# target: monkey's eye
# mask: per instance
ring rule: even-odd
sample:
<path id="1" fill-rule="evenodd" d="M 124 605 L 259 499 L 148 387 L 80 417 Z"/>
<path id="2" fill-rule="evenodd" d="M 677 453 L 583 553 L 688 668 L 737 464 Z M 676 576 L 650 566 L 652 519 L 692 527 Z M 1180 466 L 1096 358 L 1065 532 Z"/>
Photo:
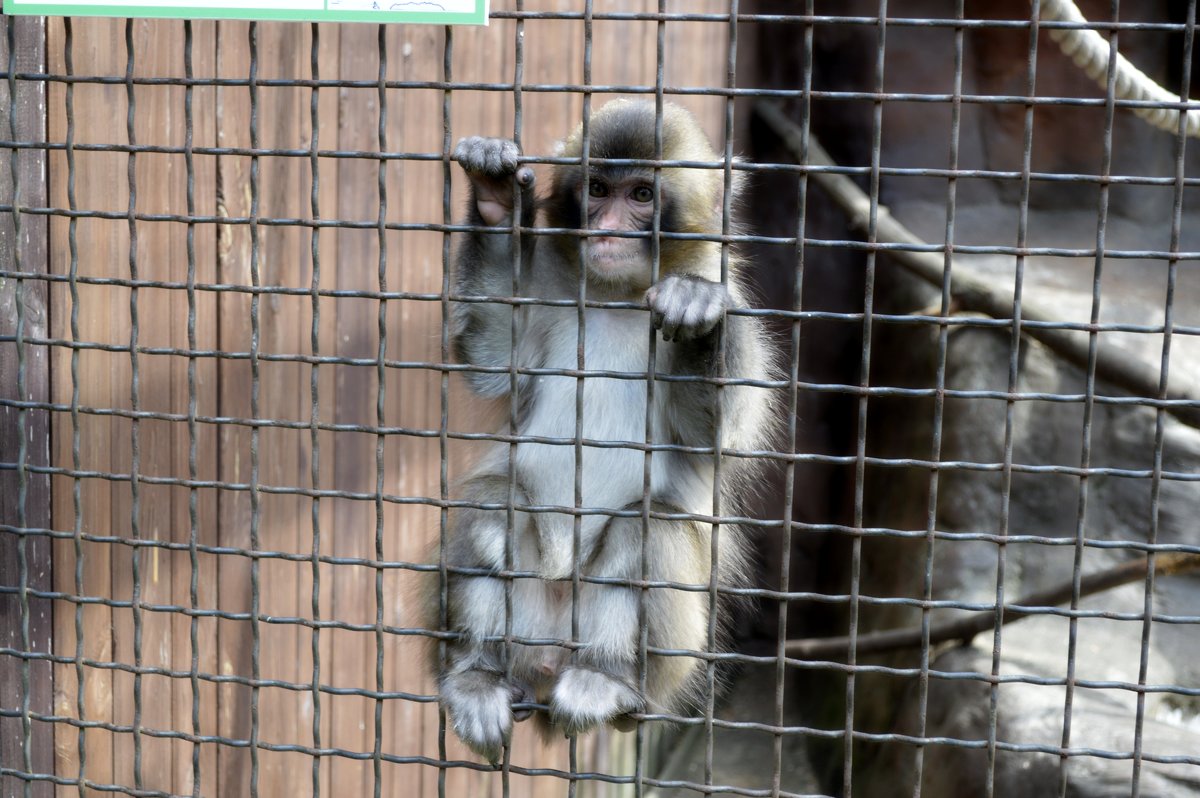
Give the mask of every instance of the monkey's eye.
<path id="1" fill-rule="evenodd" d="M 631 194 L 632 199 L 636 202 L 641 203 L 649 203 L 653 201 L 653 189 L 649 186 L 641 185 L 634 188 Z"/>
<path id="2" fill-rule="evenodd" d="M 591 180 L 589 184 L 589 196 L 593 198 L 603 198 L 608 196 L 608 186 L 601 181 L 597 180 Z"/>

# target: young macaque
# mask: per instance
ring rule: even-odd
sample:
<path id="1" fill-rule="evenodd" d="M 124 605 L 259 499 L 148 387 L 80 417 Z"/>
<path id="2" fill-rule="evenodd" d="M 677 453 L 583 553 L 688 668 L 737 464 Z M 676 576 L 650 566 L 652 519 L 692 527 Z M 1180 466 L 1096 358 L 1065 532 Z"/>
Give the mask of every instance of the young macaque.
<path id="1" fill-rule="evenodd" d="M 533 572 L 512 582 L 511 645 L 495 640 L 506 632 L 506 578 L 450 573 L 448 629 L 457 633 L 439 676 L 440 696 L 455 733 L 475 752 L 495 763 L 511 736 L 515 703 L 545 703 L 542 721 L 570 736 L 606 723 L 629 728 L 629 713 L 679 711 L 697 697 L 704 670 L 696 655 L 650 653 L 645 662 L 645 691 L 641 689 L 639 620 L 647 625 L 649 648 L 698 653 L 708 651 L 713 525 L 702 520 L 642 519 L 644 495 L 653 514 L 713 515 L 715 459 L 710 447 L 752 451 L 768 444 L 777 417 L 768 389 L 670 377 L 767 380 L 773 356 L 758 319 L 725 311 L 746 306 L 739 259 L 730 252 L 727 281 L 722 282 L 720 242 L 661 238 L 658 281 L 653 282 L 654 168 L 604 163 L 604 159 L 656 159 L 654 103 L 617 100 L 600 107 L 589 119 L 589 170 L 579 163 L 556 167 L 548 197 L 534 198 L 532 169 L 520 166 L 518 146 L 506 139 L 473 137 L 462 140 L 453 154 L 471 181 L 468 224 L 506 229 L 465 233 L 458 244 L 452 291 L 459 296 L 513 298 L 514 243 L 511 226 L 532 227 L 540 210 L 545 226 L 592 232 L 583 248 L 579 236 L 524 233 L 520 240 L 520 297 L 576 301 L 583 269 L 587 301 L 636 303 L 643 308 L 586 308 L 583 368 L 624 376 L 589 376 L 583 380 L 581 502 L 575 497 L 576 376 L 518 374 L 515 426 L 501 432 L 558 439 L 563 443 L 519 442 L 512 452 L 516 511 L 510 531 L 507 509 L 457 509 L 450 513 L 444 556 L 449 567 Z M 509 397 L 512 360 L 518 369 L 578 369 L 578 306 L 464 301 L 451 306 L 454 354 L 463 363 L 496 370 L 467 372 L 472 389 L 486 397 Z M 724 170 L 666 167 L 661 169 L 660 231 L 719 235 L 723 230 Z M 510 445 L 496 441 L 466 475 L 453 498 L 504 507 L 510 502 Z M 721 161 L 688 111 L 668 103 L 663 110 L 661 160 Z M 720 525 L 716 578 L 721 587 L 745 583 L 745 537 L 736 526 Z M 753 459 L 726 455 L 719 480 L 721 514 L 736 514 L 754 473 Z M 644 482 L 645 443 L 708 448 L 704 453 L 653 451 L 648 483 Z M 652 405 L 647 407 L 651 324 L 658 332 Z M 561 155 L 581 159 L 583 134 L 578 129 L 562 144 Z M 686 586 L 640 588 L 626 582 L 643 578 L 643 547 L 648 579 Z M 605 577 L 609 582 L 580 581 L 576 594 L 570 578 L 577 561 L 582 578 Z M 578 552 L 573 530 L 575 507 L 583 508 Z M 572 601 L 578 601 L 578 635 L 572 640 Z M 515 191 L 520 192 L 520 219 L 514 221 Z M 512 535 L 511 563 L 506 563 L 507 539 Z"/>

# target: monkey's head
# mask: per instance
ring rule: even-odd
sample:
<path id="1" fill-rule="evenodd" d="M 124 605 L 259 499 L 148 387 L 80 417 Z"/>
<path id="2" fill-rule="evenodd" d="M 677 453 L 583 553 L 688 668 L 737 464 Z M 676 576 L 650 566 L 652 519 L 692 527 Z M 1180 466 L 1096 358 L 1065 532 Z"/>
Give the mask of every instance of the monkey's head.
<path id="1" fill-rule="evenodd" d="M 589 175 L 585 186 L 582 165 L 560 165 L 553 176 L 551 193 L 545 204 L 547 223 L 554 227 L 643 233 L 653 229 L 654 205 L 654 168 L 596 163 L 590 159 L 656 160 L 655 141 L 656 105 L 650 101 L 613 100 L 593 113 L 589 122 Z M 670 167 L 662 169 L 660 231 L 720 235 L 724 189 L 723 169 Z M 643 291 L 651 283 L 652 243 L 649 237 L 592 236 L 590 241 L 586 266 L 591 280 L 617 287 Z M 667 104 L 663 107 L 661 160 L 721 161 L 692 115 L 680 106 Z M 719 261 L 719 242 L 663 238 L 660 250 L 660 275 L 684 271 L 717 280 L 717 275 L 703 273 Z M 582 152 L 582 126 L 561 144 L 561 156 L 580 157 Z M 565 238 L 559 241 L 571 263 L 577 259 L 578 240 Z M 588 197 L 586 225 L 582 220 L 581 199 L 585 191 Z"/>

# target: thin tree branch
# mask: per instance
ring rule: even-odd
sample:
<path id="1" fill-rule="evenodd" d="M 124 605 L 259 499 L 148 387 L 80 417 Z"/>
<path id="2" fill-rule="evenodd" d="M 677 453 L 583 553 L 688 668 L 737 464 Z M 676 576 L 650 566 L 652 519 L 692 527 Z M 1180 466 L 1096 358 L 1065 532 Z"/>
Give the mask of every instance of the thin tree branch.
<path id="1" fill-rule="evenodd" d="M 951 296 L 958 307 L 982 313 L 998 320 L 1012 317 L 1012 299 L 962 263 L 955 261 L 952 266 Z M 1129 357 L 1114 355 L 1111 350 L 1099 349 L 1097 355 L 1096 376 L 1118 388 L 1140 397 L 1159 397 L 1159 374 L 1157 366 Z M 866 232 L 869 223 L 870 199 L 848 176 L 822 171 L 809 173 L 809 178 L 821 186 L 847 215 L 852 229 Z M 1088 338 L 1085 332 L 1023 326 L 1022 333 L 1039 341 L 1074 365 L 1086 369 L 1088 362 Z M 885 254 L 915 276 L 940 288 L 945 274 L 942 253 L 888 249 Z M 775 102 L 759 101 L 754 108 L 800 161 L 802 131 Z M 876 236 L 877 242 L 929 246 L 892 216 L 884 206 L 878 205 Z M 1168 388 L 1164 399 L 1192 403 L 1188 405 L 1165 405 L 1165 410 L 1187 425 L 1200 429 L 1200 399 L 1185 390 Z M 1053 321 L 1056 314 L 1038 305 L 1036 299 L 1022 299 L 1022 321 Z M 837 165 L 810 132 L 808 139 L 808 165 L 829 166 Z"/>
<path id="2" fill-rule="evenodd" d="M 990 610 L 930 625 L 930 647 L 946 642 L 958 641 L 966 646 L 976 635 L 994 629 L 995 613 Z M 1145 578 L 1148 562 L 1147 558 L 1139 558 L 1082 577 L 1079 594 L 1081 598 Z M 1040 613 L 1036 610 L 1070 603 L 1073 593 L 1073 581 L 1067 581 L 1048 589 L 1034 592 L 1020 598 L 1014 606 L 1004 605 L 1002 625 Z M 856 651 L 858 656 L 922 647 L 922 630 L 918 626 L 862 634 L 857 637 Z M 811 660 L 820 660 L 846 656 L 850 642 L 847 636 L 789 640 L 784 647 L 789 657 Z M 1178 575 L 1200 571 L 1200 553 L 1158 553 L 1155 558 L 1155 573 L 1159 576 Z"/>

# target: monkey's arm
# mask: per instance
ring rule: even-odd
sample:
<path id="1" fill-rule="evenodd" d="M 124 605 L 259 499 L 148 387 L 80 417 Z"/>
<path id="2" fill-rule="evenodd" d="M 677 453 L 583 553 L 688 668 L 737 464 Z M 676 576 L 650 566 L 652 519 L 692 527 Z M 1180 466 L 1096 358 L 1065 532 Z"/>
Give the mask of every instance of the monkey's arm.
<path id="1" fill-rule="evenodd" d="M 470 179 L 470 197 L 466 222 L 475 227 L 512 228 L 514 212 L 514 185 L 520 188 L 521 211 L 520 226 L 532 226 L 535 220 L 534 175 L 528 167 L 518 168 L 519 150 L 514 142 L 503 139 L 471 137 L 458 142 L 454 155 Z M 496 232 L 474 231 L 461 234 L 452 278 L 454 294 L 505 299 L 513 297 L 513 271 L 516 258 L 511 229 Z M 460 362 L 480 366 L 508 366 L 512 358 L 512 320 L 515 306 L 501 302 L 472 301 L 453 303 L 451 311 L 451 329 L 454 352 Z M 508 374 L 468 372 L 468 379 L 475 390 L 486 396 L 501 396 L 511 387 Z M 520 259 L 523 279 L 527 279 L 535 241 L 528 237 L 524 240 Z"/>
<path id="2" fill-rule="evenodd" d="M 661 330 L 664 341 L 672 344 L 669 374 L 701 377 L 764 380 L 769 379 L 771 367 L 762 324 L 757 318 L 724 314 L 727 309 L 745 307 L 738 284 L 728 286 L 693 275 L 667 275 L 647 291 L 646 298 L 655 327 Z M 767 389 L 741 385 L 727 385 L 719 389 L 711 382 L 669 382 L 673 438 L 685 446 L 711 446 L 715 440 L 718 392 L 721 412 L 722 446 L 746 450 L 760 448 L 768 442 L 772 427 L 771 395 Z M 722 322 L 724 320 L 724 347 L 720 346 Z"/>

